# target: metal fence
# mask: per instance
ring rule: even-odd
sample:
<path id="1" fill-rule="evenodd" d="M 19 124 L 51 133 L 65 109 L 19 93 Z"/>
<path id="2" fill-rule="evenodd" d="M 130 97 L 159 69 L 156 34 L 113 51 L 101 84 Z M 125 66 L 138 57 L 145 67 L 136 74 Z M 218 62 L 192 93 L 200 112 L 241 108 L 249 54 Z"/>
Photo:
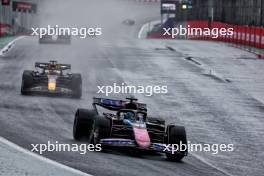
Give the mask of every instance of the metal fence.
<path id="1" fill-rule="evenodd" d="M 233 24 L 241 25 L 264 26 L 264 0 L 192 0 L 192 4 L 193 8 L 188 10 L 184 10 L 180 9 L 176 13 L 176 20 L 207 20 L 212 17 L 216 21 L 228 23 Z"/>
<path id="2" fill-rule="evenodd" d="M 40 0 L 10 0 L 10 5 L 8 6 L 3 6 L 0 0 L 0 24 L 2 24 L 11 26 L 13 26 L 9 28 L 9 34 L 15 34 L 21 32 L 22 32 L 26 29 L 30 29 L 33 23 L 34 16 L 37 14 L 33 13 L 30 13 L 26 11 L 23 12 L 19 11 L 13 11 L 12 4 L 14 1 L 17 2 L 27 2 L 32 3 L 39 4 Z"/>

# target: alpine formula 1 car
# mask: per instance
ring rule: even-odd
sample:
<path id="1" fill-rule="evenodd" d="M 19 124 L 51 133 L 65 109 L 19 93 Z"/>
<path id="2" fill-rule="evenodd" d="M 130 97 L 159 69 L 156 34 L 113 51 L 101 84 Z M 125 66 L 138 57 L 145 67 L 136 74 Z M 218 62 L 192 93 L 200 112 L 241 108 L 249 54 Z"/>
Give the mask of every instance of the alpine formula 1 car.
<path id="1" fill-rule="evenodd" d="M 45 35 L 40 38 L 39 39 L 39 43 L 42 44 L 70 44 L 71 42 L 71 36 L 69 35 Z"/>
<path id="2" fill-rule="evenodd" d="M 57 61 L 51 61 L 48 63 L 44 63 L 36 62 L 34 71 L 29 70 L 25 70 L 22 77 L 21 94 L 24 95 L 29 95 L 35 93 L 40 94 L 59 95 L 57 94 L 63 95 L 70 96 L 74 98 L 81 98 L 82 94 L 82 79 L 80 74 L 74 74 L 70 72 L 71 65 L 67 64 L 58 64 Z"/>
<path id="3" fill-rule="evenodd" d="M 187 141 L 185 129 L 183 126 L 177 126 L 172 124 L 165 126 L 165 122 L 163 119 L 159 118 L 148 117 L 146 104 L 138 103 L 136 98 L 130 98 L 126 101 L 100 98 L 93 98 L 93 110 L 83 109 L 78 109 L 75 114 L 75 118 L 73 128 L 73 136 L 75 140 L 87 139 L 89 143 L 100 144 L 102 148 L 107 147 L 119 147 L 126 148 L 130 150 L 135 150 L 152 151 L 166 154 L 168 160 L 173 161 L 180 161 L 188 152 Z M 109 111 L 100 114 L 97 107 L 98 106 Z M 179 148 L 180 145 L 185 145 L 185 147 Z M 116 112 L 114 113 L 108 113 L 110 112 Z"/>

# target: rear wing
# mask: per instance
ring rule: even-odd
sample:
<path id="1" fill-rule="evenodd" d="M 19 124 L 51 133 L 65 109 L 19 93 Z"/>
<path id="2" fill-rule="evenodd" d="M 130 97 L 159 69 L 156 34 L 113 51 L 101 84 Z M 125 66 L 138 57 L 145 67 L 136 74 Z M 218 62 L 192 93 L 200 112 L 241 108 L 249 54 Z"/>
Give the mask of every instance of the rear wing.
<path id="1" fill-rule="evenodd" d="M 71 65 L 69 64 L 60 64 L 54 63 L 56 64 L 50 63 L 48 63 L 36 62 L 35 65 L 36 68 L 46 69 L 47 70 L 52 68 L 58 70 L 69 70 L 71 69 Z"/>
<path id="2" fill-rule="evenodd" d="M 96 105 L 100 106 L 109 110 L 116 111 L 121 110 L 119 109 L 124 109 L 127 102 L 128 104 L 129 102 L 130 101 L 118 100 L 102 98 L 95 98 L 94 96 L 93 101 L 93 105 L 95 108 L 96 110 Z M 142 103 L 136 103 L 139 110 L 146 111 L 147 111 L 147 105 Z"/>

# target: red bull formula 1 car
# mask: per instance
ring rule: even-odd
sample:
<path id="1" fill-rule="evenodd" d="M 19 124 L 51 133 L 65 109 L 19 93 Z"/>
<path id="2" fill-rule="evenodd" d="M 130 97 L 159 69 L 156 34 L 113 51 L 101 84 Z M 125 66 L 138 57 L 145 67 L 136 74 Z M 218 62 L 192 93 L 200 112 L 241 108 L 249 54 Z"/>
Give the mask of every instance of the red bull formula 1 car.
<path id="1" fill-rule="evenodd" d="M 182 126 L 178 126 L 170 124 L 166 128 L 164 119 L 148 117 L 146 104 L 138 103 L 136 98 L 128 98 L 128 101 L 99 98 L 93 98 L 93 110 L 82 109 L 78 109 L 76 113 L 73 128 L 73 135 L 75 140 L 88 139 L 88 142 L 96 144 L 101 144 L 102 147 L 112 146 L 113 147 L 121 147 L 136 150 L 143 150 L 154 151 L 166 154 L 168 160 L 175 161 L 180 161 L 188 152 L 185 128 Z M 104 112 L 100 116 L 97 106 L 104 108 L 115 113 Z"/>
<path id="2" fill-rule="evenodd" d="M 70 72 L 71 65 L 67 64 L 58 64 L 57 61 L 50 61 L 49 63 L 45 63 L 35 62 L 35 71 L 28 70 L 24 70 L 22 78 L 21 93 L 22 95 L 39 94 L 58 95 L 62 95 L 69 96 L 75 98 L 81 98 L 82 94 L 82 79 L 80 74 L 74 74 Z"/>

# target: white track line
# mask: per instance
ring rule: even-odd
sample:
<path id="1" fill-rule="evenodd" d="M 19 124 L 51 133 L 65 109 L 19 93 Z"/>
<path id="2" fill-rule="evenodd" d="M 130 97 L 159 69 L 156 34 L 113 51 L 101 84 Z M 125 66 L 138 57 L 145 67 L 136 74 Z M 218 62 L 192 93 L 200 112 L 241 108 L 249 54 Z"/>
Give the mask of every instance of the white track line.
<path id="1" fill-rule="evenodd" d="M 215 169 L 224 174 L 228 176 L 233 176 L 233 175 L 227 172 L 220 168 L 219 168 L 208 162 L 203 158 L 196 154 L 192 153 L 189 154 L 193 156 L 202 162 L 203 163 Z"/>
<path id="2" fill-rule="evenodd" d="M 54 166 L 65 170 L 70 172 L 74 174 L 77 174 L 81 176 L 93 176 L 89 174 L 87 174 L 78 170 L 62 164 L 52 160 L 39 155 L 35 153 L 29 151 L 9 141 L 2 137 L 0 137 L 0 142 L 5 144 L 12 148 L 29 156 L 39 160 L 46 163 L 50 164 Z"/>
<path id="3" fill-rule="evenodd" d="M 74 174 L 77 174 L 81 176 L 93 176 L 89 174 L 87 174 L 78 170 L 62 164 L 52 160 L 39 155 L 35 153 L 29 151 L 11 142 L 0 136 L 0 142 L 7 145 L 8 146 L 12 148 L 29 156 L 44 162 L 50 164 L 54 166 L 65 170 L 70 172 Z M 13 46 L 15 42 L 25 37 L 26 36 L 21 36 L 8 43 L 0 52 L 0 56 L 4 54 L 10 50 Z M 6 52 L 3 52 L 4 51 Z"/>
<path id="4" fill-rule="evenodd" d="M 142 34 L 147 25 L 149 25 L 149 21 L 148 23 L 144 24 L 141 28 L 138 34 L 138 38 L 141 39 L 142 38 Z"/>
<path id="5" fill-rule="evenodd" d="M 153 26 L 160 23 L 160 20 L 153 20 L 155 21 L 150 21 L 144 24 L 141 28 L 138 34 L 138 38 L 141 39 L 142 39 L 142 35 L 145 29 L 146 28 L 150 28 L 147 30 L 152 30 Z"/>
<path id="6" fill-rule="evenodd" d="M 15 43 L 17 41 L 23 38 L 25 38 L 25 36 L 21 36 L 17 38 L 16 38 L 10 42 L 4 47 L 2 47 L 4 48 L 0 50 L 0 56 L 4 55 L 5 54 L 11 50 Z"/>

